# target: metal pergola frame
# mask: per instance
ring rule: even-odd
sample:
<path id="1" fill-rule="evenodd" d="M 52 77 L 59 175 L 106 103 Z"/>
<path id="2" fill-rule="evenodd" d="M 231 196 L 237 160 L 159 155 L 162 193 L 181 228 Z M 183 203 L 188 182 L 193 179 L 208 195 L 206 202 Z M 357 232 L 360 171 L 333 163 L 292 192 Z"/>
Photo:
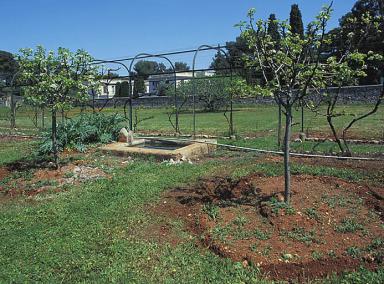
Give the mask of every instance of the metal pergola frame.
<path id="1" fill-rule="evenodd" d="M 122 63 L 123 60 L 95 60 L 93 64 L 100 64 L 111 63 L 120 65 L 124 67 L 128 74 L 128 76 L 122 78 L 129 78 L 129 95 L 128 99 L 129 105 L 129 130 L 133 131 L 133 106 L 132 102 L 133 98 L 132 71 L 133 65 L 137 59 L 146 58 L 158 58 L 165 59 L 170 65 L 173 71 L 174 72 L 170 73 L 174 75 L 174 91 L 175 117 L 175 127 L 176 133 L 180 133 L 179 124 L 179 114 L 177 102 L 177 82 L 176 71 L 174 65 L 170 59 L 164 55 L 159 54 L 159 55 L 155 54 L 145 53 L 140 53 L 132 58 L 123 59 L 130 62 L 129 68 L 126 64 Z M 126 102 L 124 106 L 125 109 Z M 123 77 L 119 77 L 117 78 L 121 78 Z"/>
<path id="2" fill-rule="evenodd" d="M 233 68 L 231 60 L 230 60 L 228 52 L 225 51 L 224 48 L 219 45 L 217 46 L 213 46 L 204 44 L 204 45 L 199 46 L 195 51 L 193 59 L 192 68 L 192 77 L 193 99 L 193 138 L 195 138 L 196 134 L 196 99 L 195 101 L 196 93 L 195 74 L 196 60 L 197 56 L 200 51 L 207 50 L 216 50 L 219 52 L 223 52 L 225 55 L 227 60 L 228 60 L 230 67 L 230 82 L 232 86 L 233 72 Z M 232 136 L 234 134 L 233 123 L 233 95 L 231 90 L 230 93 L 230 114 L 229 125 L 230 123 L 229 130 L 229 136 Z"/>
<path id="3" fill-rule="evenodd" d="M 192 96 L 193 102 L 193 137 L 196 137 L 196 87 L 195 83 L 196 79 L 196 72 L 200 71 L 217 70 L 212 68 L 204 69 L 196 69 L 196 59 L 200 51 L 215 50 L 224 54 L 229 64 L 230 68 L 223 68 L 223 70 L 230 70 L 230 81 L 232 86 L 233 76 L 233 71 L 234 67 L 226 50 L 226 46 L 221 46 L 219 45 L 215 46 L 204 44 L 195 49 L 156 54 L 146 53 L 140 53 L 132 57 L 113 60 L 102 60 L 98 59 L 94 60 L 93 64 L 98 64 L 111 63 L 123 66 L 127 72 L 127 76 L 119 76 L 115 78 L 129 78 L 129 95 L 128 99 L 129 105 L 129 129 L 133 131 L 133 123 L 132 119 L 133 113 L 133 106 L 132 104 L 133 98 L 132 69 L 135 63 L 138 59 L 155 58 L 165 59 L 170 65 L 172 69 L 172 72 L 158 73 L 148 75 L 169 74 L 173 74 L 174 78 L 174 96 L 175 118 L 175 125 L 174 127 L 177 134 L 180 134 L 179 117 L 179 110 L 177 92 L 177 73 L 184 72 L 186 71 L 176 71 L 173 63 L 168 57 L 169 55 L 173 55 L 189 53 L 194 53 L 192 67 L 192 84 L 193 92 Z M 229 134 L 231 137 L 234 133 L 233 120 L 233 94 L 231 90 L 230 95 L 230 105 L 229 128 Z M 130 61 L 129 68 L 124 62 L 126 61 Z"/>

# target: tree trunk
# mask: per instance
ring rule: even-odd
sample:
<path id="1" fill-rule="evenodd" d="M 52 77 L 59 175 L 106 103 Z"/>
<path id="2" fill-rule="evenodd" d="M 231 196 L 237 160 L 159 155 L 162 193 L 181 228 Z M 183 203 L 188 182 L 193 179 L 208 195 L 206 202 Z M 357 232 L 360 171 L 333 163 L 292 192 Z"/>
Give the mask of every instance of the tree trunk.
<path id="1" fill-rule="evenodd" d="M 290 197 L 291 193 L 290 188 L 291 183 L 290 164 L 290 147 L 291 133 L 292 115 L 292 111 L 290 106 L 286 107 L 286 123 L 285 127 L 284 146 L 284 165 L 285 187 L 284 201 L 288 204 L 290 203 Z"/>
<path id="2" fill-rule="evenodd" d="M 304 133 L 304 103 L 305 102 L 301 101 L 301 132 Z"/>
<path id="3" fill-rule="evenodd" d="M 281 146 L 281 135 L 282 123 L 281 108 L 281 104 L 278 104 L 278 122 L 277 139 L 277 143 L 279 150 Z"/>
<path id="4" fill-rule="evenodd" d="M 45 116 L 44 118 L 45 114 L 44 109 L 43 107 L 41 113 L 41 117 L 42 129 L 46 128 L 45 127 Z"/>
<path id="5" fill-rule="evenodd" d="M 232 95 L 231 93 L 230 104 L 230 135 L 231 139 L 234 134 L 233 118 L 233 102 Z"/>
<path id="6" fill-rule="evenodd" d="M 56 111 L 54 110 L 52 110 L 52 151 L 54 158 L 54 164 L 56 169 L 60 168 L 59 167 L 58 158 L 57 139 L 57 134 L 56 115 Z"/>
<path id="7" fill-rule="evenodd" d="M 332 116 L 328 115 L 327 116 L 327 121 L 331 129 L 333 135 L 337 144 L 343 156 L 345 152 L 343 145 L 342 147 L 342 145 L 341 141 L 338 136 L 337 132 L 333 124 L 332 120 Z"/>
<path id="8" fill-rule="evenodd" d="M 10 105 L 11 109 L 11 129 L 15 129 L 16 127 L 16 102 L 14 96 L 13 90 L 11 90 L 10 93 L 10 97 L 11 101 Z"/>

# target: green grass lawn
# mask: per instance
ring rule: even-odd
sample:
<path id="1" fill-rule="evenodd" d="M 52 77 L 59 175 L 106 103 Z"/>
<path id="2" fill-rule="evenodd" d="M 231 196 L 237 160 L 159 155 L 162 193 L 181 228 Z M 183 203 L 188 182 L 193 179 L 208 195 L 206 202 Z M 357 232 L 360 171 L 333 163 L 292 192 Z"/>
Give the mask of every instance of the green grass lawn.
<path id="1" fill-rule="evenodd" d="M 32 151 L 36 148 L 36 142 L 32 141 L 18 141 L 16 144 L 15 141 L 1 140 L 0 138 L 0 166 L 9 163 L 19 160 L 24 157 L 30 155 Z"/>
<path id="2" fill-rule="evenodd" d="M 184 164 L 172 166 L 150 160 L 138 159 L 122 168 L 111 168 L 111 178 L 87 182 L 80 186 L 71 186 L 61 193 L 51 193 L 31 200 L 23 197 L 0 202 L 0 283 L 27 283 L 32 282 L 55 283 L 103 283 L 107 282 L 130 283 L 271 283 L 264 280 L 255 267 L 243 268 L 241 264 L 217 256 L 207 250 L 196 247 L 196 239 L 190 239 L 176 221 L 171 228 L 183 240 L 180 244 L 172 245 L 145 238 L 148 227 L 159 222 L 158 217 L 148 212 L 147 205 L 158 201 L 162 192 L 178 185 L 194 183 L 199 177 L 212 175 L 223 171 L 237 177 L 243 176 L 254 171 L 263 172 L 268 175 L 281 175 L 282 167 L 267 163 L 257 163 L 258 156 L 253 154 L 245 156 L 237 154 L 238 158 L 224 163 L 215 159 L 197 164 Z M 328 175 L 355 180 L 371 178 L 357 171 L 327 167 L 306 166 L 293 164 L 293 171 L 318 175 Z M 378 283 L 384 281 L 384 270 L 380 269 L 376 273 L 363 270 L 338 277 L 331 277 L 320 282 L 335 283 Z M 25 147 L 24 142 L 15 142 L 18 146 L 7 150 L 9 158 L 1 160 L 3 164 L 26 155 L 19 152 Z M 103 168 L 110 158 L 102 156 L 97 152 L 88 158 L 89 163 Z"/>
<path id="3" fill-rule="evenodd" d="M 272 105 L 257 105 L 248 107 L 236 106 L 234 114 L 234 121 L 236 133 L 241 136 L 253 135 L 256 133 L 268 133 L 272 135 L 276 135 L 277 121 L 277 108 Z M 138 125 L 138 132 L 143 131 L 173 133 L 173 129 L 168 120 L 167 109 L 163 108 L 150 109 L 148 108 L 141 108 L 137 111 L 139 119 L 153 116 L 153 118 L 142 122 Z M 228 134 L 228 124 L 222 112 L 210 113 L 199 112 L 196 119 L 197 132 L 201 134 L 207 134 L 223 136 Z M 383 139 L 384 135 L 384 111 L 381 108 L 377 113 L 355 124 L 351 130 L 351 134 L 370 139 L 374 138 L 379 139 Z M 306 110 L 305 113 L 305 132 L 312 133 L 317 132 L 330 133 L 325 117 Z M 17 113 L 17 127 L 26 133 L 36 133 L 37 131 L 33 123 L 34 115 L 33 111 L 25 107 L 21 107 Z M 190 111 L 180 114 L 180 128 L 183 133 L 190 134 L 192 131 L 192 115 Z M 0 110 L 0 133 L 9 130 L 9 110 L 3 107 Z M 354 104 L 340 107 L 348 113 L 363 113 L 369 110 L 372 106 Z M 344 116 L 335 119 L 335 125 L 339 128 L 351 120 L 351 116 Z M 301 130 L 300 121 L 300 112 L 295 110 L 294 117 L 295 125 L 293 131 L 298 132 Z M 116 112 L 123 114 L 122 108 L 107 108 L 102 111 L 105 113 L 112 113 Z M 79 114 L 79 109 L 74 109 L 66 115 L 70 117 Z M 50 122 L 49 113 L 45 112 L 45 126 L 49 126 Z M 39 113 L 38 122 L 39 127 L 41 127 L 41 117 Z"/>

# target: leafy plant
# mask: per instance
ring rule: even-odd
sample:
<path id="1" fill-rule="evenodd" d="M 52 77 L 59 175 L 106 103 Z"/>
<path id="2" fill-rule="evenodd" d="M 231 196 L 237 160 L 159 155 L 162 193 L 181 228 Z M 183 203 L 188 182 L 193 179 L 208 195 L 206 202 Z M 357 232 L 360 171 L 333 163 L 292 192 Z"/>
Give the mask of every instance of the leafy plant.
<path id="1" fill-rule="evenodd" d="M 361 254 L 361 250 L 359 248 L 355 247 L 348 247 L 346 251 L 348 255 L 352 256 L 354 258 L 360 257 L 358 256 Z"/>
<path id="2" fill-rule="evenodd" d="M 63 111 L 72 107 L 75 103 L 86 101 L 89 97 L 88 91 L 98 85 L 97 80 L 97 66 L 90 64 L 93 59 L 88 53 L 83 50 L 79 50 L 73 53 L 67 49 L 60 47 L 56 53 L 52 51 L 48 51 L 41 46 L 37 46 L 36 50 L 30 49 L 21 49 L 17 59 L 19 66 L 19 79 L 21 83 L 25 100 L 34 106 L 48 108 L 51 113 L 52 123 L 50 139 L 52 139 L 50 150 L 53 155 L 56 168 L 58 167 L 58 157 L 57 126 L 56 117 L 58 111 L 65 112 Z"/>
<path id="3" fill-rule="evenodd" d="M 336 254 L 334 250 L 330 250 L 328 253 L 328 256 L 332 258 L 336 258 L 337 255 Z"/>
<path id="4" fill-rule="evenodd" d="M 271 233 L 257 229 L 254 232 L 255 237 L 260 240 L 266 240 L 270 238 L 271 237 Z"/>
<path id="5" fill-rule="evenodd" d="M 337 225 L 335 229 L 337 232 L 344 233 L 351 233 L 355 232 L 359 230 L 363 230 L 363 225 L 359 223 L 354 219 L 350 218 L 344 218 L 339 225 Z"/>
<path id="6" fill-rule="evenodd" d="M 219 207 L 211 203 L 210 203 L 203 205 L 203 212 L 207 214 L 209 218 L 213 220 L 217 220 L 218 217 L 220 212 Z"/>
<path id="7" fill-rule="evenodd" d="M 233 222 L 233 223 L 239 227 L 240 227 L 244 226 L 247 222 L 247 219 L 243 216 L 237 216 Z"/>
<path id="8" fill-rule="evenodd" d="M 106 115 L 99 113 L 94 114 L 82 114 L 79 116 L 65 122 L 57 127 L 57 144 L 60 151 L 64 150 L 66 147 L 75 149 L 83 153 L 86 149 L 86 145 L 94 143 L 107 143 L 117 138 L 120 128 L 119 124 L 124 121 L 123 117 L 117 114 L 111 115 Z M 51 131 L 43 133 L 43 139 L 38 151 L 41 153 L 50 153 L 52 150 Z"/>
<path id="9" fill-rule="evenodd" d="M 298 241 L 303 242 L 308 245 L 313 242 L 316 242 L 315 232 L 313 231 L 307 231 L 302 227 L 295 227 L 290 231 L 286 231 L 282 232 L 282 235 Z"/>
<path id="10" fill-rule="evenodd" d="M 312 259 L 315 260 L 320 260 L 322 257 L 322 253 L 317 251 L 313 251 L 312 254 Z"/>
<path id="11" fill-rule="evenodd" d="M 295 209 L 292 207 L 287 203 L 278 201 L 275 197 L 272 197 L 269 202 L 272 208 L 272 212 L 278 214 L 282 208 L 284 210 L 286 214 L 291 215 L 295 214 Z"/>
<path id="12" fill-rule="evenodd" d="M 320 218 L 320 217 L 316 209 L 314 208 L 306 208 L 304 212 L 308 217 L 315 220 L 319 220 Z"/>

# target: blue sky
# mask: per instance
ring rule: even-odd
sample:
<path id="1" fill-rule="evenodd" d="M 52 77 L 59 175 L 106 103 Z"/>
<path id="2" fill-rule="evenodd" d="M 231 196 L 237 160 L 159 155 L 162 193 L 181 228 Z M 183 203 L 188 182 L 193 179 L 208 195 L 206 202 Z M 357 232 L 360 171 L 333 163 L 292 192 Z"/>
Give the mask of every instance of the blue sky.
<path id="1" fill-rule="evenodd" d="M 82 47 L 98 59 L 112 59 L 131 56 L 141 52 L 158 53 L 198 47 L 202 44 L 222 44 L 233 39 L 240 33 L 233 25 L 244 19 L 249 8 L 256 8 L 256 18 L 267 18 L 270 13 L 275 13 L 279 19 L 285 19 L 289 17 L 290 5 L 294 3 L 299 4 L 305 24 L 313 19 L 322 6 L 330 2 L 323 0 L 196 0 L 85 0 L 0 0 L 1 14 L 0 20 L 1 34 L 0 49 L 16 53 L 21 47 L 34 47 L 40 43 L 48 49 L 56 49 L 61 46 L 75 50 Z M 340 17 L 350 10 L 355 0 L 334 0 L 334 11 L 330 27 L 336 26 Z M 198 59 L 198 67 L 206 67 L 213 57 L 213 52 L 203 52 Z M 183 60 L 190 64 L 192 55 L 176 56 L 170 59 L 174 61 Z"/>

